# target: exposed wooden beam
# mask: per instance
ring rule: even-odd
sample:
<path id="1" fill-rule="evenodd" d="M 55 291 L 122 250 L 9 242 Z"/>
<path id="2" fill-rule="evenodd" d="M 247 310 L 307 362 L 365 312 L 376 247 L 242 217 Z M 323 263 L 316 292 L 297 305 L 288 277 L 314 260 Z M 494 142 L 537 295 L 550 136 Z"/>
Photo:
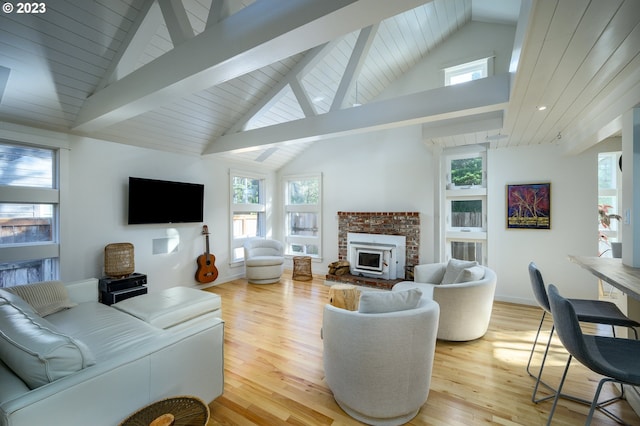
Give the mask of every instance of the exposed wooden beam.
<path id="1" fill-rule="evenodd" d="M 342 78 L 335 95 L 330 110 L 343 109 L 346 96 L 351 89 L 354 83 L 357 79 L 363 64 L 377 32 L 379 24 L 377 24 L 364 28 L 360 31 L 359 35 Z"/>
<path id="2" fill-rule="evenodd" d="M 158 0 L 159 5 L 163 15 L 172 43 L 175 47 L 194 37 L 194 32 L 188 17 L 182 1 L 166 0 Z"/>
<path id="3" fill-rule="evenodd" d="M 305 74 L 309 70 L 313 68 L 335 45 L 335 40 L 316 47 L 307 52 L 303 58 L 273 87 L 231 127 L 225 134 L 231 134 L 243 130 L 243 127 L 253 118 L 267 111 L 280 100 L 283 95 L 283 90 L 291 81 L 296 80 Z"/>
<path id="4" fill-rule="evenodd" d="M 437 138 L 492 130 L 501 129 L 503 125 L 503 110 L 498 110 L 475 115 L 459 117 L 440 121 L 426 123 L 422 125 L 422 134 L 424 139 Z"/>
<path id="5" fill-rule="evenodd" d="M 104 87 L 132 72 L 137 64 L 138 60 L 162 23 L 162 16 L 160 8 L 155 0 L 146 0 L 130 29 L 126 34 L 125 38 L 118 52 L 112 61 L 103 78 L 97 86 L 95 92 L 101 91 Z"/>
<path id="6" fill-rule="evenodd" d="M 307 117 L 313 116 L 317 114 L 317 113 L 307 93 L 304 89 L 300 83 L 299 79 L 293 79 L 289 84 L 304 114 Z"/>
<path id="7" fill-rule="evenodd" d="M 214 86 L 309 49 L 353 31 L 414 8 L 429 0 L 401 0 L 374 2 L 366 0 L 275 0 L 256 2 L 214 25 L 170 51 L 89 97 L 79 113 L 73 130 L 84 132 L 94 131 L 133 117 L 185 96 Z"/>
<path id="8" fill-rule="evenodd" d="M 229 15 L 228 10 L 229 9 L 227 0 L 212 0 L 208 15 L 206 24 L 206 28 L 209 28 L 222 20 Z"/>
<path id="9" fill-rule="evenodd" d="M 509 100 L 509 73 L 498 75 L 458 85 L 439 88 L 396 98 L 369 103 L 361 106 L 327 113 L 316 116 L 243 132 L 222 136 L 208 146 L 204 154 L 209 154 L 233 151 L 244 151 L 285 142 L 317 141 L 334 137 L 417 124 L 468 116 L 475 117 L 479 114 L 505 109 Z"/>

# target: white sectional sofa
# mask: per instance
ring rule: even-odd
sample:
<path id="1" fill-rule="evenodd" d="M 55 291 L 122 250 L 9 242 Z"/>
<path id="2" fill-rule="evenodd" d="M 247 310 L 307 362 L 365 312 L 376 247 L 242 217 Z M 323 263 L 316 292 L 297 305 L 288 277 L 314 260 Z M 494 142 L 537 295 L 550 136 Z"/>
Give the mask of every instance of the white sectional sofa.
<path id="1" fill-rule="evenodd" d="M 90 279 L 63 285 L 63 293 L 68 296 L 66 303 L 69 307 L 42 317 L 33 305 L 5 289 L 0 290 L 0 426 L 23 426 L 53 424 L 78 425 L 116 425 L 136 411 L 152 402 L 171 396 L 192 395 L 208 403 L 223 393 L 223 350 L 224 324 L 220 317 L 221 312 L 220 299 L 217 295 L 195 289 L 179 287 L 130 299 L 108 306 L 98 302 L 98 279 Z"/>

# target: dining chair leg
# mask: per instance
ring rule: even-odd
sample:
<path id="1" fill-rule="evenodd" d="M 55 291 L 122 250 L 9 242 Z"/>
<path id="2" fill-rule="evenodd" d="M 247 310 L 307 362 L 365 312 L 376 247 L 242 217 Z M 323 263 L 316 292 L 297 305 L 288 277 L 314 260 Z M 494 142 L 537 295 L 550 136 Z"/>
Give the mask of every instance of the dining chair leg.
<path id="1" fill-rule="evenodd" d="M 558 387 L 557 392 L 556 390 L 554 401 L 548 417 L 547 426 L 551 425 L 553 415 L 557 406 L 558 401 L 561 396 L 561 391 L 569 369 L 570 364 L 572 359 L 572 355 L 569 355 L 565 368 Z"/>
<path id="2" fill-rule="evenodd" d="M 530 371 L 530 367 L 533 357 L 538 341 L 544 321 L 546 315 L 546 311 L 543 310 L 543 314 L 536 334 L 532 348 L 530 354 L 526 369 L 528 374 L 532 377 L 537 377 Z"/>
<path id="3" fill-rule="evenodd" d="M 553 325 L 550 331 L 549 337 L 541 363 L 538 375 L 536 378 L 536 381 L 532 395 L 532 402 L 536 403 L 548 400 L 554 397 L 554 394 L 538 399 L 536 399 L 537 392 L 540 384 L 542 384 L 546 387 L 555 392 L 560 392 L 554 389 L 543 381 L 542 380 L 542 375 L 545 364 L 555 329 Z"/>

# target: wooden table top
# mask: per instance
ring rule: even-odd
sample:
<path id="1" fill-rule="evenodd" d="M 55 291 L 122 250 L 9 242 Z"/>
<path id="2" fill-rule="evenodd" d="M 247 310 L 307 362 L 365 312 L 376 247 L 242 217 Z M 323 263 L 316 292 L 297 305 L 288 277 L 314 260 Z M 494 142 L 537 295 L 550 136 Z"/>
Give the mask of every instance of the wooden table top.
<path id="1" fill-rule="evenodd" d="M 579 265 L 604 281 L 608 283 L 637 300 L 640 300 L 640 268 L 631 267 L 623 264 L 622 259 L 616 258 L 611 258 L 593 257 L 569 255 L 569 259 L 573 262 Z"/>

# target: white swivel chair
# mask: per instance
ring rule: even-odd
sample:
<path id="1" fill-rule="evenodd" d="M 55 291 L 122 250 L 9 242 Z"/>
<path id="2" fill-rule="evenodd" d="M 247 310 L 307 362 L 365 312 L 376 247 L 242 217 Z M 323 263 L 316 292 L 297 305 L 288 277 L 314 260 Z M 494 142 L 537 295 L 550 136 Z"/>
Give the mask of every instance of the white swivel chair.
<path id="1" fill-rule="evenodd" d="M 380 313 L 366 313 L 346 310 L 329 305 L 325 305 L 322 331 L 324 352 L 323 359 L 326 382 L 339 406 L 352 417 L 367 424 L 388 426 L 404 424 L 416 416 L 428 397 L 435 349 L 439 314 L 439 305 L 432 300 L 422 298 L 414 309 Z M 361 293 L 360 308 L 364 305 Z M 379 292 L 387 295 L 393 292 Z"/>
<path id="2" fill-rule="evenodd" d="M 275 283 L 279 281 L 283 272 L 284 256 L 284 248 L 281 242 L 268 239 L 257 238 L 248 240 L 244 244 L 244 253 L 246 273 L 246 277 L 251 284 L 268 284 Z"/>

